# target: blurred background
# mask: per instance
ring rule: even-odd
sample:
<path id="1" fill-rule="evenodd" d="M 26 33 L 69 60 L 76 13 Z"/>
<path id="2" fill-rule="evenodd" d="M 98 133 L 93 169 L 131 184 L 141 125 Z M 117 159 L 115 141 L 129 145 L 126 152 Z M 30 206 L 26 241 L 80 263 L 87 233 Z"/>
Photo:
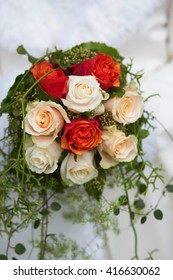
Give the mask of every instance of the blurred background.
<path id="1" fill-rule="evenodd" d="M 16 48 L 22 44 L 32 55 L 41 56 L 47 48 L 52 49 L 56 46 L 64 50 L 84 41 L 94 41 L 103 42 L 118 49 L 121 55 L 128 59 L 133 57 L 134 67 L 134 72 L 143 69 L 145 73 L 142 79 L 142 89 L 145 93 L 145 97 L 154 93 L 159 93 L 160 97 L 152 98 L 147 106 L 149 110 L 153 111 L 158 120 L 156 129 L 145 143 L 146 155 L 153 163 L 161 164 L 165 170 L 165 182 L 169 181 L 173 175 L 173 77 L 173 0 L 147 0 L 143 1 L 133 0 L 97 0 L 93 1 L 75 0 L 20 0 L 16 1 L 10 0 L 0 0 L 0 101 L 4 98 L 16 75 L 22 72 L 30 65 L 25 57 L 16 54 Z M 164 213 L 164 219 L 160 222 L 151 218 L 145 225 L 136 224 L 139 237 L 139 248 L 142 259 L 146 257 L 146 253 L 154 249 L 160 250 L 154 255 L 155 259 L 173 259 L 173 195 L 168 195 L 161 201 L 160 206 Z M 130 259 L 133 255 L 133 238 L 131 230 L 126 226 L 128 222 L 126 217 L 122 216 L 120 224 L 124 229 L 121 234 L 117 236 L 111 231 L 106 232 L 108 243 L 105 249 L 99 249 L 100 239 L 93 239 L 93 231 L 90 225 L 82 226 L 69 224 L 60 219 L 58 227 L 72 237 L 84 241 L 90 236 L 92 241 L 90 245 L 95 259 Z M 148 196 L 148 205 L 153 204 L 158 200 L 159 194 L 150 192 Z M 5 115 L 1 120 L 0 133 L 2 138 L 4 127 L 8 124 Z M 5 247 L 5 239 L 0 244 L 1 252 Z M 56 225 L 52 222 L 52 230 L 56 230 Z M 112 195 L 110 191 L 106 192 L 108 198 Z M 23 236 L 17 236 L 18 242 Z M 171 138 L 165 130 L 169 131 Z"/>

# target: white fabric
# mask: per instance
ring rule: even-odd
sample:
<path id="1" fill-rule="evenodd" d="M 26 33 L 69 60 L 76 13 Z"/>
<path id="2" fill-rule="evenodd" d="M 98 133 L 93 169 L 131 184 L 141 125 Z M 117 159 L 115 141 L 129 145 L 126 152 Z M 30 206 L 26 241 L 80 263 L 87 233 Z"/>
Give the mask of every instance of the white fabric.
<path id="1" fill-rule="evenodd" d="M 22 44 L 33 53 L 37 53 L 41 51 L 45 51 L 47 47 L 52 48 L 55 46 L 62 48 L 68 48 L 78 43 L 91 40 L 103 42 L 111 45 L 118 46 L 123 42 L 132 34 L 139 29 L 139 27 L 145 23 L 149 15 L 153 13 L 154 9 L 160 6 L 165 0 L 147 0 L 143 1 L 135 0 L 87 0 L 64 0 L 20 0 L 16 1 L 12 0 L 0 0 L 0 31 L 1 37 L 0 46 L 6 49 L 14 51 L 17 46 Z"/>
<path id="2" fill-rule="evenodd" d="M 9 0 L 4 1 L 0 0 L 1 4 L 0 15 L 0 29 L 1 39 L 0 44 L 1 48 L 0 55 L 0 88 L 1 86 L 0 96 L 1 100 L 6 95 L 6 91 L 12 83 L 15 76 L 22 71 L 29 65 L 25 58 L 17 55 L 14 52 L 15 48 L 21 43 L 33 53 L 40 53 L 48 47 L 51 48 L 56 45 L 65 49 L 77 43 L 88 40 L 103 41 L 115 47 L 119 46 L 119 50 L 122 55 L 126 57 L 134 57 L 134 65 L 135 70 L 145 69 L 145 74 L 142 83 L 142 89 L 146 92 L 146 96 L 150 94 L 159 92 L 161 97 L 151 99 L 149 109 L 153 110 L 159 119 L 173 136 L 173 113 L 172 109 L 173 99 L 173 95 L 172 91 L 173 85 L 172 77 L 173 69 L 173 61 L 171 60 L 166 64 L 167 58 L 173 54 L 173 22 L 173 1 L 169 1 L 170 20 L 167 29 L 167 7 L 165 6 L 156 12 L 155 8 L 161 5 L 165 1 L 155 0 L 148 0 L 144 1 L 134 0 L 125 1 L 125 0 L 70 1 L 22 0 L 15 1 Z M 151 216 L 145 225 L 136 224 L 139 236 L 139 241 L 140 257 L 145 258 L 148 252 L 154 249 L 161 250 L 153 256 L 157 259 L 173 259 L 173 248 L 172 244 L 173 228 L 172 211 L 173 213 L 173 195 L 167 195 L 161 202 L 159 206 L 164 211 L 164 218 L 162 222 L 157 221 Z M 173 163 L 172 159 L 173 151 L 173 143 L 164 131 L 162 127 L 158 125 L 158 129 L 154 132 L 146 143 L 147 157 L 157 164 L 162 164 L 166 171 L 165 175 L 167 181 L 173 175 Z M 108 232 L 108 245 L 104 251 L 98 249 L 93 256 L 98 259 L 130 259 L 133 255 L 133 238 L 131 229 L 125 229 L 118 237 L 112 231 Z M 71 225 L 66 223 L 61 220 L 60 222 L 62 231 L 68 232 L 69 236 L 79 238 L 82 243 L 90 236 L 92 240 L 93 231 L 87 224 L 85 227 Z M 159 196 L 159 191 L 153 194 L 152 189 L 148 196 L 148 205 L 155 203 Z M 122 214 L 120 224 L 122 228 L 127 228 L 128 222 L 127 215 Z M 117 195 L 109 191 L 105 191 L 108 198 Z M 96 249 L 100 239 L 94 241 L 91 245 Z M 55 231 L 56 224 L 52 224 L 50 230 Z M 169 44 L 165 45 L 169 34 L 170 36 Z M 152 14 L 152 19 L 147 17 Z M 32 12 L 28 9 L 32 6 Z M 5 117 L 2 122 L 4 125 Z M 1 242 L 0 247 L 4 246 Z M 19 241 L 21 236 L 18 237 Z"/>

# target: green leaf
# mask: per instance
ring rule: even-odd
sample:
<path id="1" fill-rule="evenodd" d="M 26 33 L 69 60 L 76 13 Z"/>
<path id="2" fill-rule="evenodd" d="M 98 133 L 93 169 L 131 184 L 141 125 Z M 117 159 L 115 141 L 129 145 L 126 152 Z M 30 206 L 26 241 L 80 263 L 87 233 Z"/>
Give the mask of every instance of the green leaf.
<path id="1" fill-rule="evenodd" d="M 139 132 L 138 137 L 142 139 L 143 139 L 149 136 L 149 131 L 145 129 L 143 129 L 139 130 Z"/>
<path id="2" fill-rule="evenodd" d="M 2 113 L 9 113 L 11 110 L 12 105 L 11 104 L 11 98 L 13 95 L 15 91 L 23 76 L 23 74 L 21 74 L 17 76 L 14 83 L 10 88 L 7 95 L 2 101 L 0 111 L 0 115 L 1 117 Z M 17 99 L 16 102 L 18 102 Z"/>
<path id="3" fill-rule="evenodd" d="M 45 198 L 46 198 L 47 192 L 45 190 L 41 190 L 39 193 L 40 197 Z"/>
<path id="4" fill-rule="evenodd" d="M 51 209 L 54 211 L 59 211 L 61 209 L 61 205 L 60 204 L 56 202 L 52 202 L 51 205 Z"/>
<path id="5" fill-rule="evenodd" d="M 120 207 L 119 209 L 116 205 L 113 210 L 115 216 L 118 216 L 120 212 Z"/>
<path id="6" fill-rule="evenodd" d="M 121 195 L 123 196 L 120 196 L 118 200 L 119 200 L 119 204 L 122 205 L 127 205 L 127 197 L 125 195 Z"/>
<path id="7" fill-rule="evenodd" d="M 3 100 L 1 104 L 0 111 L 0 115 L 1 117 L 2 113 L 7 113 L 11 114 L 14 109 L 14 106 L 18 105 L 21 107 L 20 101 L 21 103 L 22 93 L 24 92 L 31 86 L 32 86 L 35 80 L 34 79 L 32 73 L 27 71 L 26 70 L 24 74 L 21 74 L 17 76 L 13 84 L 10 88 L 8 92 L 6 97 Z"/>
<path id="8" fill-rule="evenodd" d="M 107 44 L 96 42 L 85 42 L 87 43 L 83 43 L 77 47 L 80 47 L 80 46 L 85 49 L 94 50 L 98 52 L 105 53 L 115 58 L 120 58 L 120 56 L 118 50 L 112 47 L 105 45 Z M 78 46 L 74 46 L 76 47 Z"/>
<path id="9" fill-rule="evenodd" d="M 137 209 L 141 210 L 145 208 L 145 204 L 143 200 L 142 199 L 138 199 L 134 201 L 134 207 Z"/>
<path id="10" fill-rule="evenodd" d="M 154 217 L 158 220 L 162 220 L 163 216 L 163 212 L 159 209 L 156 209 L 153 214 L 154 214 Z"/>
<path id="11" fill-rule="evenodd" d="M 15 253 L 19 255 L 23 255 L 21 254 L 25 253 L 26 249 L 24 245 L 20 243 L 18 243 L 15 247 Z"/>
<path id="12" fill-rule="evenodd" d="M 9 127 L 13 130 L 17 130 L 19 126 L 19 124 L 16 120 L 12 120 L 11 122 L 10 120 Z"/>
<path id="13" fill-rule="evenodd" d="M 88 195 L 92 197 L 98 201 L 100 200 L 103 189 L 103 186 L 99 185 L 101 186 L 95 186 L 94 184 L 92 185 L 90 184 L 91 182 L 85 184 L 85 189 L 88 194 Z"/>
<path id="14" fill-rule="evenodd" d="M 117 97 L 121 98 L 125 93 L 125 91 L 123 87 L 116 87 L 118 88 L 113 87 L 113 88 L 109 90 L 109 93 L 111 97 L 117 96 Z"/>
<path id="15" fill-rule="evenodd" d="M 143 216 L 141 219 L 141 224 L 144 224 L 147 220 L 147 216 Z"/>
<path id="16" fill-rule="evenodd" d="M 137 160 L 137 158 L 136 158 L 132 161 L 132 165 L 134 169 L 139 170 L 143 170 L 145 167 L 145 162 L 140 161 L 139 163 Z"/>
<path id="17" fill-rule="evenodd" d="M 36 91 L 37 89 L 37 95 L 38 99 L 45 101 L 49 101 L 49 100 L 53 101 L 57 103 L 59 102 L 59 100 L 49 95 L 38 85 Z"/>
<path id="18" fill-rule="evenodd" d="M 139 193 L 142 194 L 146 193 L 147 187 L 145 184 L 140 184 L 138 185 Z"/>
<path id="19" fill-rule="evenodd" d="M 12 111 L 13 115 L 16 116 L 20 116 L 22 112 L 20 109 L 16 109 Z"/>
<path id="20" fill-rule="evenodd" d="M 38 228 L 40 224 L 40 220 L 39 219 L 35 221 L 33 226 L 35 230 L 36 229 Z"/>
<path id="21" fill-rule="evenodd" d="M 23 45 L 19 45 L 21 46 L 18 46 L 16 51 L 17 51 L 18 54 L 23 55 L 27 54 L 27 52 L 25 48 L 24 49 Z"/>
<path id="22" fill-rule="evenodd" d="M 0 260 L 8 260 L 8 259 L 6 255 L 0 254 Z"/>
<path id="23" fill-rule="evenodd" d="M 17 51 L 18 54 L 23 55 L 27 55 L 28 56 L 28 60 L 32 63 L 35 63 L 38 59 L 30 55 L 23 46 L 24 45 L 19 45 L 21 46 L 18 46 L 16 51 Z"/>
<path id="24" fill-rule="evenodd" d="M 167 191 L 169 192 L 173 192 L 173 185 L 167 185 L 166 188 Z"/>
<path id="25" fill-rule="evenodd" d="M 49 214 L 50 212 L 49 213 L 48 209 L 43 209 L 40 213 L 40 214 L 45 216 Z"/>

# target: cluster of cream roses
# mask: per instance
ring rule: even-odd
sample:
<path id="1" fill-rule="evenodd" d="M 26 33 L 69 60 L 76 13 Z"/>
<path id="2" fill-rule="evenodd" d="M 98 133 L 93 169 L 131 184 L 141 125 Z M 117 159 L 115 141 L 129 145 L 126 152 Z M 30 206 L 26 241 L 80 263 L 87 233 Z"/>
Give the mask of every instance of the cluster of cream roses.
<path id="1" fill-rule="evenodd" d="M 93 112 L 94 116 L 102 115 L 106 111 L 111 112 L 115 121 L 124 125 L 134 123 L 143 114 L 143 97 L 138 94 L 136 85 L 133 81 L 126 87 L 125 92 L 122 98 L 114 97 L 109 99 L 109 94 L 102 90 L 94 76 L 69 76 L 68 86 L 69 88 L 66 98 L 61 98 L 61 104 L 51 101 L 36 101 L 28 103 L 26 109 L 26 115 L 23 126 L 27 134 L 26 141 L 26 160 L 29 167 L 32 171 L 40 174 L 43 173 L 47 174 L 52 173 L 58 168 L 58 163 L 63 151 L 61 145 L 57 140 L 60 133 L 63 129 L 64 125 L 71 122 L 68 116 L 65 108 L 74 113 L 78 113 Z M 114 166 L 120 162 L 127 162 L 133 160 L 137 154 L 137 138 L 133 135 L 127 136 L 115 126 L 102 128 L 102 141 L 97 148 L 101 157 L 100 166 L 104 169 Z M 70 185 L 75 184 L 83 184 L 97 177 L 98 172 L 95 166 L 94 159 L 95 154 L 93 149 L 80 155 L 75 155 L 69 151 L 63 160 L 60 167 L 60 172 L 62 179 Z"/>

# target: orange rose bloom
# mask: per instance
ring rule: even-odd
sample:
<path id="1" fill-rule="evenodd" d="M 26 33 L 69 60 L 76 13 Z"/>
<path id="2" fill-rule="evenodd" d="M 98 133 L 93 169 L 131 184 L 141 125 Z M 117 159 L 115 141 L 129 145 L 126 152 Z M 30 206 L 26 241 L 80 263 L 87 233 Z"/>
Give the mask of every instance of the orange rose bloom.
<path id="1" fill-rule="evenodd" d="M 113 61 L 112 57 L 106 54 L 102 53 L 98 53 L 95 57 L 86 60 L 80 63 L 81 64 L 74 65 L 71 67 L 72 73 L 73 75 L 77 75 L 81 76 L 86 75 L 94 75 L 99 83 L 100 83 L 100 87 L 104 90 L 108 90 L 113 87 L 118 87 L 120 86 L 120 82 L 119 77 L 120 79 L 121 70 L 120 63 L 118 62 Z"/>
<path id="2" fill-rule="evenodd" d="M 119 78 L 121 71 L 120 67 L 120 63 L 116 62 L 113 61 L 112 57 L 106 54 L 99 53 L 96 57 L 96 60 L 94 65 L 92 69 L 92 73 L 97 79 L 100 84 L 100 85 L 103 90 L 107 90 L 111 88 L 112 87 L 118 87 L 120 86 L 120 82 Z"/>
<path id="3" fill-rule="evenodd" d="M 101 134 L 102 136 L 102 132 L 100 128 L 100 124 L 98 119 L 97 118 L 91 119 L 93 120 L 88 120 L 84 118 L 80 118 L 78 119 L 73 119 L 70 124 L 65 124 L 64 132 L 61 138 L 61 147 L 70 151 L 78 155 L 81 155 L 86 152 L 93 149 L 99 145 L 102 141 Z"/>
<path id="4" fill-rule="evenodd" d="M 61 68 L 59 67 L 58 69 L 50 73 L 40 80 L 39 84 L 40 86 L 48 95 L 53 96 L 53 97 L 58 99 L 63 98 L 65 97 L 67 92 L 68 92 L 68 87 L 67 83 L 68 81 L 68 77 L 66 76 L 65 75 Z M 35 79 L 37 80 L 47 73 L 49 71 L 54 69 L 52 65 L 48 62 L 46 61 L 42 61 L 44 62 L 37 63 L 31 70 L 32 73 Z"/>

